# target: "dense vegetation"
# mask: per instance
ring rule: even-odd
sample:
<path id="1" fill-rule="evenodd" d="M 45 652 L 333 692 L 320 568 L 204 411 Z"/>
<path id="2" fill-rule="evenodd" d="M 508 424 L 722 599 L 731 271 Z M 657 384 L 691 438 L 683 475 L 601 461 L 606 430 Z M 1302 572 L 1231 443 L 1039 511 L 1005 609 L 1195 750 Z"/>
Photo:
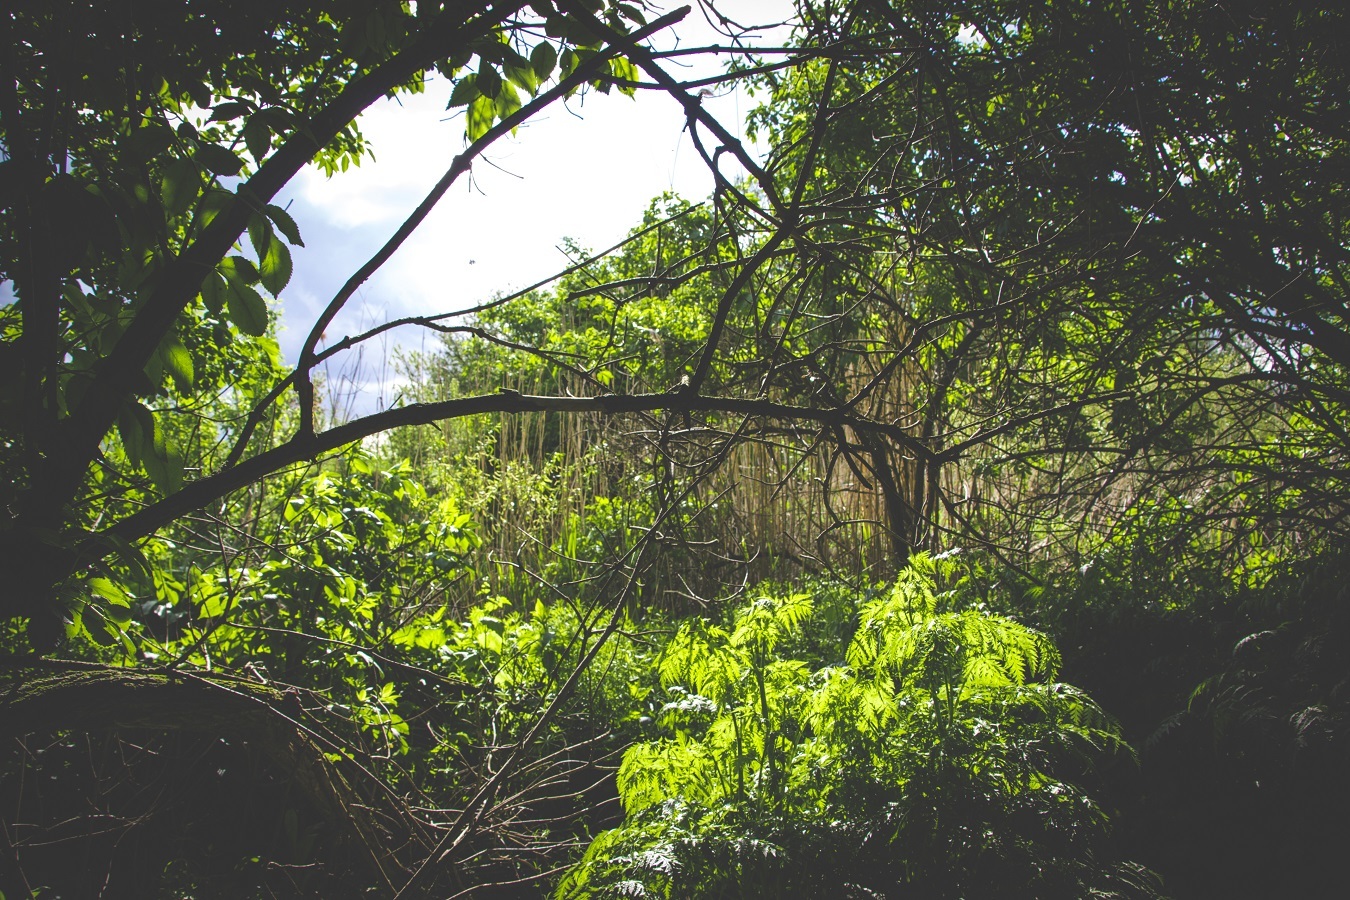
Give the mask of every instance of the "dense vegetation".
<path id="1" fill-rule="evenodd" d="M 756 47 L 725 9 L 722 77 L 683 84 L 671 57 L 648 44 L 687 13 L 595 0 L 496 4 L 309 2 L 268 10 L 224 2 L 48 3 L 0 13 L 0 272 L 16 299 L 0 309 L 0 564 L 0 892 L 5 898 L 108 896 L 1002 897 L 1331 896 L 1347 830 L 1350 615 L 1346 468 L 1350 421 L 1347 14 L 1306 3 L 799 2 L 789 47 Z M 320 344 L 334 317 L 489 145 L 575 91 L 661 89 L 682 102 L 694 146 L 719 175 L 711 198 L 658 197 L 616 250 L 588 256 L 537 288 L 405 322 L 440 334 L 437 349 L 397 359 L 410 385 L 398 407 L 340 421 L 321 366 L 394 325 Z M 431 73 L 451 81 L 467 142 L 423 204 L 331 300 L 289 369 L 276 348 L 272 318 L 305 227 L 272 201 L 306 163 L 339 173 L 366 155 L 357 116 L 381 96 L 420 91 Z M 699 91 L 743 79 L 762 100 L 747 122 L 768 155 L 753 156 L 701 104 Z"/>

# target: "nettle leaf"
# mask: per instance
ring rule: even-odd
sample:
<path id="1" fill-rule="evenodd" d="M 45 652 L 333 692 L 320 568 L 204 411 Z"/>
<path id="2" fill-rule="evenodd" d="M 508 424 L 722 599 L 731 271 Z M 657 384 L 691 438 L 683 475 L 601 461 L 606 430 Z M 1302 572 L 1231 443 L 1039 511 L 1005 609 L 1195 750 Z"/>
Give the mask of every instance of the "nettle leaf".
<path id="1" fill-rule="evenodd" d="M 226 177 L 237 175 L 243 169 L 243 160 L 227 148 L 214 144 L 204 143 L 199 146 L 194 156 L 199 163 L 210 172 L 219 176 Z"/>
<path id="2" fill-rule="evenodd" d="M 271 130 L 261 114 L 255 114 L 249 118 L 242 131 L 242 137 L 249 152 L 253 157 L 259 164 L 271 149 Z"/>
<path id="3" fill-rule="evenodd" d="M 549 41 L 543 41 L 534 48 L 531 54 L 530 63 L 535 74 L 541 82 L 551 75 L 557 63 L 557 52 Z"/>
<path id="4" fill-rule="evenodd" d="M 173 381 L 180 394 L 187 395 L 191 392 L 194 380 L 194 368 L 191 354 L 176 334 L 170 334 L 161 343 L 157 354 L 162 364 L 163 369 Z"/>
<path id="5" fill-rule="evenodd" d="M 291 244 L 303 247 L 304 243 L 301 237 L 298 227 L 291 216 L 282 208 L 269 204 L 265 208 L 266 215 Z"/>
<path id="6" fill-rule="evenodd" d="M 275 296 L 279 295 L 288 283 L 292 275 L 293 269 L 291 254 L 287 245 L 273 234 L 265 254 L 261 254 L 259 272 L 261 282 L 266 289 Z"/>
<path id="7" fill-rule="evenodd" d="M 480 94 L 477 84 L 477 75 L 469 72 L 456 83 L 446 109 L 471 104 Z"/>
<path id="8" fill-rule="evenodd" d="M 489 96 L 480 96 L 469 106 L 466 129 L 467 135 L 471 141 L 479 139 L 492 127 L 496 113 L 496 102 Z"/>
<path id="9" fill-rule="evenodd" d="M 161 187 L 161 196 L 163 205 L 169 217 L 177 217 L 186 213 L 191 207 L 199 193 L 202 185 L 198 165 L 191 160 L 181 159 L 168 166 L 163 177 Z"/>

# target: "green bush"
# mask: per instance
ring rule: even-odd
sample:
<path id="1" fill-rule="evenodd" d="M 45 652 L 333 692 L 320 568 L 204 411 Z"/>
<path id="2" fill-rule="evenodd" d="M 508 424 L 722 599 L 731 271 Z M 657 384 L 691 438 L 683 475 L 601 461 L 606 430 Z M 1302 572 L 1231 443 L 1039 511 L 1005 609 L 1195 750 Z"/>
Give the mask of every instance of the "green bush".
<path id="1" fill-rule="evenodd" d="M 965 606 L 933 587 L 942 561 L 921 557 L 903 572 L 889 592 L 862 605 L 842 664 L 815 668 L 780 652 L 812 625 L 813 597 L 802 593 L 760 597 L 739 609 L 727 629 L 698 620 L 685 623 L 665 650 L 658 669 L 669 700 L 660 713 L 664 737 L 628 749 L 617 778 L 627 820 L 599 836 L 556 891 L 561 898 L 601 897 L 958 896 L 1133 896 L 1153 893 L 1152 877 L 1140 868 L 1103 862 L 1107 816 L 1075 781 L 1102 755 L 1125 750 L 1115 723 L 1079 689 L 1054 681 L 1060 658 L 1049 638 L 1012 620 Z"/>

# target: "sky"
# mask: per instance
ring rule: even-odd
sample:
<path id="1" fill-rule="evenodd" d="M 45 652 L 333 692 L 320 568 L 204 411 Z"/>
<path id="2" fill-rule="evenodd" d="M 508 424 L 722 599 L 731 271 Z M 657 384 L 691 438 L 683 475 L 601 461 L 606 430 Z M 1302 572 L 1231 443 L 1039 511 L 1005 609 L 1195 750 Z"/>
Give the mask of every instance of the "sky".
<path id="1" fill-rule="evenodd" d="M 520 128 L 517 135 L 499 140 L 449 192 L 419 229 L 351 301 L 326 334 L 327 344 L 391 318 L 457 310 L 529 285 L 564 268 L 569 261 L 560 248 L 565 237 L 592 251 L 610 247 L 638 224 L 651 199 L 669 190 L 691 200 L 709 195 L 713 181 L 686 134 L 682 107 L 661 91 L 638 91 L 636 98 L 595 92 L 555 105 Z M 307 168 L 277 196 L 299 224 L 306 247 L 294 249 L 295 273 L 281 300 L 279 338 L 285 359 L 293 363 L 314 319 L 353 271 L 375 252 L 414 208 L 464 145 L 462 116 L 446 109 L 450 85 L 438 79 L 423 94 L 378 102 L 359 121 L 376 157 L 331 178 Z M 434 348 L 437 337 L 408 327 L 376 342 L 358 357 L 353 351 L 329 370 L 330 384 L 357 385 L 356 411 L 366 412 L 393 404 L 400 381 L 383 361 L 395 347 Z M 720 11 L 743 24 L 783 21 L 791 12 L 784 0 L 719 0 Z M 740 89 L 704 99 L 704 103 L 733 134 L 743 138 L 743 119 L 755 100 Z M 657 48 L 704 45 L 718 40 L 696 6 L 672 34 L 652 39 Z M 720 62 L 706 59 L 686 68 L 668 62 L 671 73 L 697 77 L 720 72 Z M 785 33 L 762 31 L 766 45 L 785 40 Z"/>

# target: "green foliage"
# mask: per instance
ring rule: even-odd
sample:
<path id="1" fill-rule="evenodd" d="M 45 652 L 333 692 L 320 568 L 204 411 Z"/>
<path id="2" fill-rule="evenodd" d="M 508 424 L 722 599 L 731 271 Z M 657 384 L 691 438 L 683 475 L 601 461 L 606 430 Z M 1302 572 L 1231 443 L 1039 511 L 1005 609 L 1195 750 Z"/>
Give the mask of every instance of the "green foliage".
<path id="1" fill-rule="evenodd" d="M 722 182 L 707 205 L 659 197 L 619 252 L 578 264 L 550 287 L 491 302 L 434 354 L 409 358 L 417 402 L 510 391 L 570 396 L 668 394 L 672 410 L 614 424 L 547 413 L 464 419 L 254 483 L 135 547 L 102 531 L 305 430 L 283 392 L 271 310 L 290 287 L 301 233 L 261 174 L 309 158 L 330 175 L 359 162 L 366 149 L 344 92 L 408 62 L 378 93 L 415 92 L 436 68 L 472 143 L 602 51 L 593 28 L 566 7 L 337 2 L 254 10 L 207 0 L 128 18 L 120 8 L 57 2 L 0 17 L 7 94 L 0 98 L 0 270 L 18 299 L 0 311 L 0 548 L 13 579 L 34 581 L 72 657 L 282 684 L 335 763 L 357 761 L 438 822 L 454 817 L 519 752 L 482 814 L 499 836 L 455 851 L 516 878 L 555 866 L 570 837 L 614 823 L 598 811 L 574 829 L 575 808 L 612 798 L 599 760 L 634 738 L 613 780 L 626 819 L 595 838 L 557 896 L 1133 896 L 1156 890 L 1147 871 L 1114 863 L 1097 764 L 1128 754 L 1122 731 L 1083 690 L 1056 681 L 1063 666 L 1147 741 L 1133 834 L 1153 859 L 1185 856 L 1167 843 L 1226 840 L 1230 891 L 1255 883 L 1329 894 L 1320 876 L 1255 878 L 1262 836 L 1281 858 L 1332 858 L 1343 831 L 1300 823 L 1300 812 L 1344 807 L 1344 560 L 1298 565 L 1344 532 L 1350 352 L 1346 331 L 1344 13 L 1297 3 L 1270 9 L 1197 2 L 1034 6 L 1015 1 L 800 4 L 806 57 L 758 71 L 767 99 L 749 125 L 772 144 L 764 178 L 753 186 Z M 35 624 L 5 594 L 4 650 L 43 649 Z M 621 57 L 587 72 L 590 89 L 635 92 L 638 69 Z M 287 810 L 285 866 L 305 867 L 315 832 Z M 622 33 L 645 22 L 636 5 L 581 3 Z M 684 407 L 678 396 L 782 411 L 749 416 Z M 983 548 L 977 564 L 918 552 L 968 540 Z M 759 583 L 724 620 L 706 598 Z M 874 589 L 785 576 L 837 568 Z M 502 850 L 533 839 L 545 847 L 534 865 Z M 91 404 L 111 375 L 122 378 L 111 402 Z M 140 339 L 145 351 L 119 374 L 120 354 Z"/>
<path id="2" fill-rule="evenodd" d="M 145 15 L 80 3 L 29 4 L 2 22 L 7 90 L 0 119 L 0 280 L 11 282 L 15 302 L 0 310 L 0 430 L 5 542 L 16 556 L 39 552 L 47 562 L 3 603 L 3 615 L 38 621 L 42 647 L 63 613 L 49 592 L 70 573 L 71 559 L 92 554 L 88 530 L 114 528 L 124 517 L 264 448 L 268 421 L 285 415 L 275 388 L 284 377 L 271 336 L 272 303 L 290 286 L 301 229 L 272 198 L 307 161 L 330 174 L 358 163 L 368 149 L 355 120 L 379 93 L 420 92 L 433 68 L 455 83 L 456 100 L 471 104 L 465 130 L 471 142 L 522 106 L 518 89 L 532 96 L 561 74 L 559 56 L 594 58 L 603 44 L 577 16 L 542 5 L 555 34 L 541 36 L 544 15 L 535 10 L 422 3 L 309 2 L 268 10 L 174 0 Z M 634 75 L 632 64 L 607 57 L 588 82 L 600 90 Z M 623 33 L 644 20 L 632 6 L 587 7 Z M 109 453 L 114 420 L 124 454 Z"/>
<path id="3" fill-rule="evenodd" d="M 556 896 L 820 896 L 839 891 L 869 897 L 916 890 L 926 896 L 1000 896 L 1014 883 L 1023 896 L 1081 896 L 1088 891 L 1149 894 L 1149 879 L 1097 859 L 1105 816 L 1073 779 L 1094 761 L 1123 748 L 1116 725 L 1080 690 L 1053 681 L 1060 660 L 1048 637 L 979 608 L 954 608 L 954 595 L 935 592 L 934 576 L 945 561 L 918 557 L 886 594 L 861 606 L 845 664 L 821 666 L 783 656 L 776 650 L 801 633 L 812 614 L 811 597 L 801 592 L 762 597 L 738 609 L 727 629 L 696 620 L 683 625 L 662 654 L 658 673 L 670 699 L 661 711 L 662 740 L 635 745 L 625 754 L 617 782 L 627 816 L 624 825 L 598 836 Z"/>

